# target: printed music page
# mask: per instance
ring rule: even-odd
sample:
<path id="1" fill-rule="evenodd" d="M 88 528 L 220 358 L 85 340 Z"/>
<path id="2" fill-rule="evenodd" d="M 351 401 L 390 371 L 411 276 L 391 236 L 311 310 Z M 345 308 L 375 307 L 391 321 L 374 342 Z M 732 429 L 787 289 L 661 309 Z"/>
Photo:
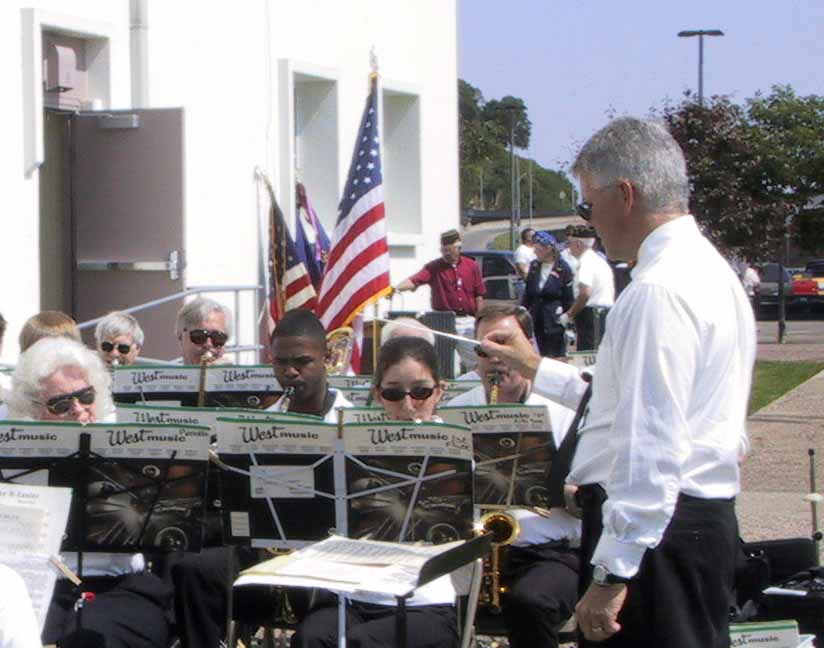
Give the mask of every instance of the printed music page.
<path id="1" fill-rule="evenodd" d="M 2 562 L 17 572 L 24 580 L 41 629 L 44 624 L 57 576 L 56 568 L 50 563 L 51 556 L 58 556 L 68 517 L 71 501 L 71 489 L 33 486 L 3 482 L 0 486 L 0 554 Z"/>

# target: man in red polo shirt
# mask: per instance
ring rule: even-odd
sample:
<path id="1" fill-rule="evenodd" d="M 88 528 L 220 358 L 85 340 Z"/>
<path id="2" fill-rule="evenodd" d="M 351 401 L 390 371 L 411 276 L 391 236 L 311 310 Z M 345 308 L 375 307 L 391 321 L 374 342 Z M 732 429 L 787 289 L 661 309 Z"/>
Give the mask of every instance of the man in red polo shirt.
<path id="1" fill-rule="evenodd" d="M 396 291 L 414 291 L 420 285 L 429 285 L 431 289 L 431 302 L 433 310 L 455 311 L 456 316 L 456 333 L 470 339 L 474 337 L 474 315 L 482 308 L 486 291 L 479 266 L 474 260 L 461 255 L 461 238 L 458 230 L 449 230 L 441 235 L 441 257 L 426 264 L 422 270 L 401 282 L 395 287 Z M 464 348 L 459 343 L 458 351 L 464 364 L 468 367 L 473 367 L 477 360 L 472 348 Z"/>

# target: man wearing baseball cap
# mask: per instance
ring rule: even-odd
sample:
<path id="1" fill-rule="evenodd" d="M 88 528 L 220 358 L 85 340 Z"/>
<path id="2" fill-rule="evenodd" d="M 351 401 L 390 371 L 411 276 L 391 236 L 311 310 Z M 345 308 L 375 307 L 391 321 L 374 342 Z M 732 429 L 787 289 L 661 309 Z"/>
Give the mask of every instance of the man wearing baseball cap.
<path id="1" fill-rule="evenodd" d="M 433 310 L 452 311 L 456 314 L 456 333 L 471 339 L 474 335 L 474 315 L 482 308 L 486 291 L 479 266 L 474 260 L 461 254 L 462 243 L 460 233 L 453 229 L 440 234 L 441 258 L 429 262 L 420 271 L 399 283 L 394 289 L 399 292 L 416 290 L 420 285 L 429 285 L 431 289 L 431 304 Z M 471 368 L 476 364 L 477 360 L 473 349 L 459 345 L 458 351 L 465 366 Z"/>

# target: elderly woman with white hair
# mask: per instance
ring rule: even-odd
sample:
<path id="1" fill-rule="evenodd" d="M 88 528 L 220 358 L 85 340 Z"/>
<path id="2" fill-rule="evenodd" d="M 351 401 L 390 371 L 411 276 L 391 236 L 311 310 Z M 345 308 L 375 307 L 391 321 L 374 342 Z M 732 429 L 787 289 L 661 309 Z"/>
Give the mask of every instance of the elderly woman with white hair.
<path id="1" fill-rule="evenodd" d="M 145 570 L 145 560 L 141 554 L 84 553 L 83 570 L 84 591 L 95 592 L 96 598 L 84 605 L 81 628 L 73 606 L 78 596 L 72 583 L 65 579 L 58 580 L 49 609 L 42 637 L 44 645 L 58 643 L 62 647 L 153 648 L 167 645 L 171 633 L 166 612 L 171 606 L 171 590 L 160 579 Z M 43 338 L 21 355 L 12 379 L 12 388 L 8 401 L 10 418 L 86 424 L 114 420 L 109 373 L 98 355 L 77 342 L 66 338 Z M 77 555 L 65 554 L 64 559 L 70 567 L 75 568 Z"/>
<path id="2" fill-rule="evenodd" d="M 131 315 L 124 312 L 114 311 L 105 316 L 97 325 L 95 331 L 96 346 L 101 359 L 109 366 L 134 364 L 143 347 L 144 339 L 144 333 L 137 320 Z"/>
<path id="3" fill-rule="evenodd" d="M 31 419 L 43 421 L 76 421 L 82 423 L 114 421 L 114 408 L 110 393 L 110 377 L 103 364 L 96 354 L 74 340 L 57 337 L 49 337 L 38 341 L 20 356 L 18 364 L 12 377 L 12 388 L 7 401 L 9 409 L 8 417 L 12 419 Z"/>

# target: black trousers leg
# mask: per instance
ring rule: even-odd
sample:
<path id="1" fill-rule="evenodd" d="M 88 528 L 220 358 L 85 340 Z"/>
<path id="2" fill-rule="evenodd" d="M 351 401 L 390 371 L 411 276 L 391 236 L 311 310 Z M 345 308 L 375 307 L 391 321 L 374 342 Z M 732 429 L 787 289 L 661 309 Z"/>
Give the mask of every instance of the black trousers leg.
<path id="1" fill-rule="evenodd" d="M 417 606 L 407 608 L 407 648 L 456 648 L 458 644 L 457 621 L 454 607 L 447 605 Z M 347 645 L 351 648 L 392 648 L 397 645 L 395 634 L 395 606 L 382 606 L 352 602 L 347 607 Z M 291 640 L 291 648 L 334 648 L 337 644 L 337 606 L 330 605 L 311 611 L 301 623 Z"/>
<path id="2" fill-rule="evenodd" d="M 510 588 L 503 599 L 503 610 L 511 648 L 558 648 L 559 626 L 573 614 L 577 598 L 578 574 L 577 568 L 578 556 L 576 551 L 567 549 L 562 551 L 541 551 L 537 549 L 513 547 L 510 551 L 510 566 L 513 575 L 505 580 Z"/>
<path id="3" fill-rule="evenodd" d="M 594 310 L 591 308 L 584 308 L 575 316 L 576 346 L 576 351 L 590 351 L 596 349 L 595 328 Z"/>
<path id="4" fill-rule="evenodd" d="M 80 625 L 72 607 L 78 595 L 68 581 L 60 581 L 56 587 L 43 633 L 44 643 L 58 643 L 63 648 L 165 648 L 169 643 L 171 630 L 167 612 L 171 605 L 172 591 L 159 579 L 151 573 L 139 573 L 120 577 L 84 579 L 85 590 L 96 593 L 95 599 L 86 603 L 83 609 Z"/>
<path id="5" fill-rule="evenodd" d="M 707 500 L 680 495 L 674 514 L 659 546 L 646 552 L 637 577 L 629 585 L 627 599 L 618 619 L 623 629 L 607 641 L 598 643 L 579 640 L 579 648 L 602 646 L 606 648 L 627 647 L 639 648 L 665 646 L 669 648 L 729 648 L 728 613 L 732 602 L 738 530 L 733 500 Z M 585 525 L 590 517 L 585 510 Z"/>
<path id="6" fill-rule="evenodd" d="M 225 638 L 229 588 L 239 570 L 256 563 L 256 551 L 247 547 L 223 547 L 206 549 L 198 554 L 189 554 L 171 567 L 171 576 L 174 587 L 174 605 L 179 637 L 184 648 L 217 648 Z"/>

